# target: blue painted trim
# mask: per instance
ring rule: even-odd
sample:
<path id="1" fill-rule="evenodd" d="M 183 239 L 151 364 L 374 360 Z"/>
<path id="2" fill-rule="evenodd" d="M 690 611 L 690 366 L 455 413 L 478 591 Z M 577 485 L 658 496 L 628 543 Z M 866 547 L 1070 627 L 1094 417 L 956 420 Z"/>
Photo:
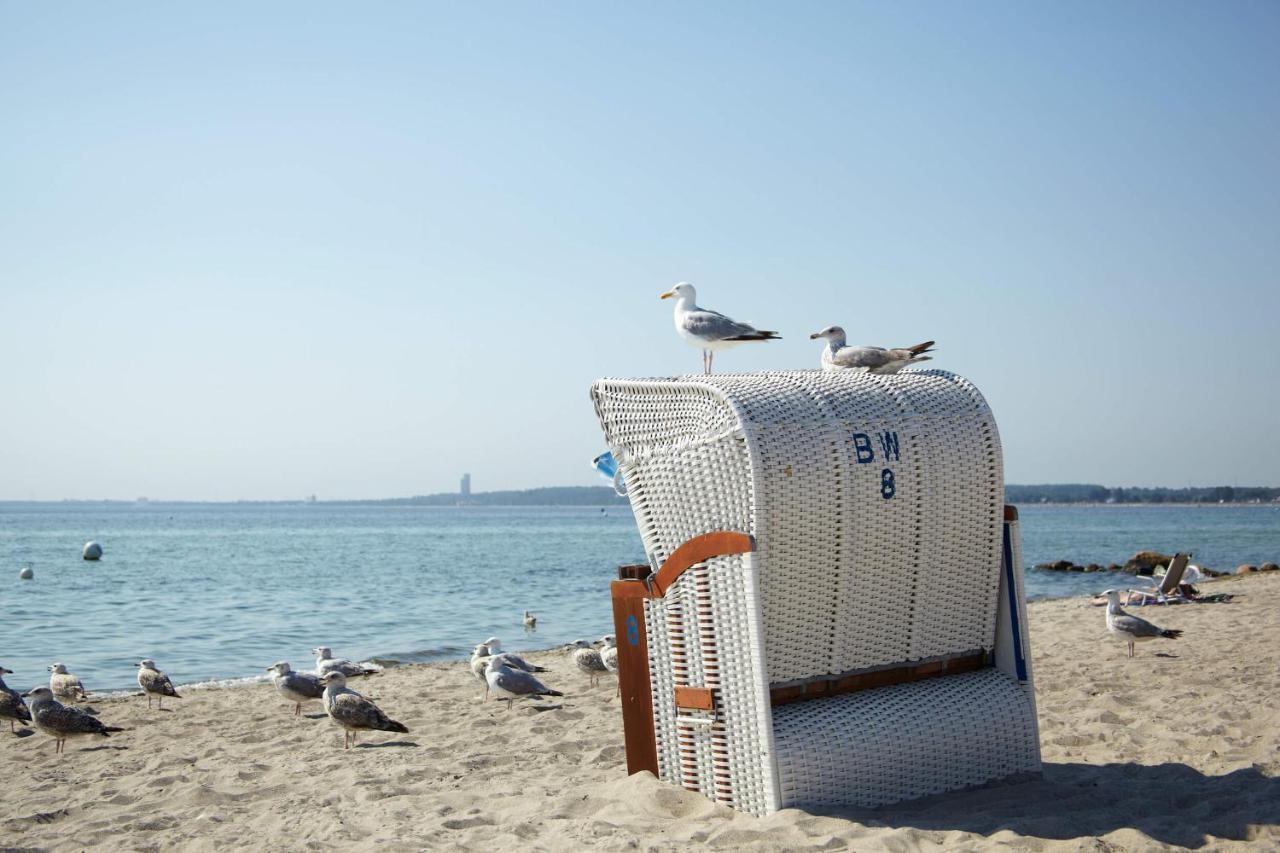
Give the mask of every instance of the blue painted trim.
<path id="1" fill-rule="evenodd" d="M 1026 664 L 1022 648 L 1017 595 L 1014 579 L 1012 560 L 1012 552 L 1010 523 L 1003 523 L 1003 559 L 1005 575 L 1005 581 L 1008 592 L 1008 603 L 1011 622 L 1017 678 L 1024 683 L 1027 679 Z"/>

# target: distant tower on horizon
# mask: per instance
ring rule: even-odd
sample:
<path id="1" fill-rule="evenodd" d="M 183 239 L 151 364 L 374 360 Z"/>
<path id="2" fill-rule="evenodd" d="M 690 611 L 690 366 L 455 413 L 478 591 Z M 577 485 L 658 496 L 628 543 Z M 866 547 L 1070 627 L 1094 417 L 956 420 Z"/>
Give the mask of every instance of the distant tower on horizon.
<path id="1" fill-rule="evenodd" d="M 464 473 L 461 480 L 460 489 L 460 495 L 464 498 L 470 497 L 471 493 L 471 475 L 468 473 Z"/>

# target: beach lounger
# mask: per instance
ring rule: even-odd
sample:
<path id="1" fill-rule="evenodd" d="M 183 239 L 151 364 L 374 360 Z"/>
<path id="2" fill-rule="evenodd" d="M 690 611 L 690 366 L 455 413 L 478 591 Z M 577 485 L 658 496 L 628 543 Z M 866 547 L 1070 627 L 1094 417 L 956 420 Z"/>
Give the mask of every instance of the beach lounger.
<path id="1" fill-rule="evenodd" d="M 1180 585 L 1192 554 L 1179 552 L 1172 559 L 1163 576 L 1151 579 L 1158 582 L 1146 588 L 1131 589 L 1128 598 L 1129 606 L 1139 606 L 1158 604 L 1181 603 L 1187 600 L 1180 591 Z"/>
<path id="2" fill-rule="evenodd" d="M 1000 439 L 989 408 L 971 382 L 938 370 L 883 376 L 846 372 L 800 371 L 655 380 L 599 380 L 591 392 L 606 438 L 623 476 L 650 563 L 622 568 L 612 590 L 628 769 L 655 775 L 745 812 L 762 815 L 783 808 L 869 807 L 1039 773 L 1041 763 L 1025 612 L 1016 510 L 1004 506 Z"/>

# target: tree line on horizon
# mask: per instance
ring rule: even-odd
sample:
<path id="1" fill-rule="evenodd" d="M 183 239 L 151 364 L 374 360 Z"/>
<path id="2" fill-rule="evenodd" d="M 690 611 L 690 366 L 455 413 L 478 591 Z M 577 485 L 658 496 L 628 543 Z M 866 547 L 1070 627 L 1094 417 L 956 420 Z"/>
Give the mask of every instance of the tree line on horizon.
<path id="1" fill-rule="evenodd" d="M 1005 500 L 1010 503 L 1201 503 L 1206 504 L 1271 502 L 1280 500 L 1280 487 L 1248 487 L 1226 486 L 1173 488 L 1159 487 L 1110 487 L 1094 484 L 1060 484 L 1022 485 L 1008 484 L 1005 488 Z M 612 488 L 605 486 L 559 487 L 474 493 L 465 499 L 453 492 L 378 502 L 433 506 L 471 505 L 484 506 L 535 506 L 539 505 L 588 506 L 627 505 L 627 499 L 616 495 Z"/>
<path id="2" fill-rule="evenodd" d="M 1019 485 L 1005 484 L 1005 500 L 1009 503 L 1199 503 L 1209 504 L 1228 503 L 1268 503 L 1280 499 L 1280 487 L 1255 487 L 1221 486 L 1173 488 L 1159 487 L 1109 487 L 1093 484 L 1063 484 Z"/>

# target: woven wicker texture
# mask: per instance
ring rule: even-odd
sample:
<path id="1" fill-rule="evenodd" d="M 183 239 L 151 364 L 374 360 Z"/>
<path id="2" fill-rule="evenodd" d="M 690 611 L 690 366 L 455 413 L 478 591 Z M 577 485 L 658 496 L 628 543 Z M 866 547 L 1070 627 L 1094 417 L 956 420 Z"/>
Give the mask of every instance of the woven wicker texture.
<path id="1" fill-rule="evenodd" d="M 673 380 L 596 382 L 592 393 L 605 433 L 621 467 L 646 549 L 656 564 L 691 537 L 716 529 L 742 530 L 755 536 L 769 681 L 779 683 L 992 646 L 1000 561 L 1003 478 L 998 434 L 989 410 L 972 383 L 940 371 L 881 376 L 844 372 L 802 371 L 782 373 L 686 377 Z"/>
<path id="2" fill-rule="evenodd" d="M 807 808 L 844 805 L 871 807 L 972 786 L 1040 770 L 1034 713 L 1019 682 L 990 667 L 981 671 L 784 706 L 774 710 L 775 744 L 783 807 Z"/>
<path id="3" fill-rule="evenodd" d="M 845 372 L 803 371 L 654 380 L 599 380 L 592 388 L 593 402 L 622 474 L 647 553 L 655 570 L 678 546 L 703 533 L 727 529 L 753 535 L 753 553 L 713 558 L 683 573 L 662 598 L 645 602 L 660 777 L 757 815 L 795 804 L 880 804 L 1039 769 L 1039 753 L 1030 684 L 993 669 L 771 708 L 769 687 L 993 648 L 1002 571 L 1003 475 L 998 431 L 983 398 L 969 381 L 937 370 L 883 377 Z M 715 712 L 675 708 L 676 686 L 713 688 L 717 699 Z"/>
<path id="4" fill-rule="evenodd" d="M 753 583 L 747 554 L 710 559 L 682 574 L 663 598 L 645 602 L 660 777 L 705 794 L 744 812 L 765 813 L 773 808 L 777 797 L 768 751 L 770 711 L 764 686 L 759 626 L 749 591 Z M 676 685 L 713 688 L 717 698 L 715 712 L 676 710 L 674 695 Z"/>

